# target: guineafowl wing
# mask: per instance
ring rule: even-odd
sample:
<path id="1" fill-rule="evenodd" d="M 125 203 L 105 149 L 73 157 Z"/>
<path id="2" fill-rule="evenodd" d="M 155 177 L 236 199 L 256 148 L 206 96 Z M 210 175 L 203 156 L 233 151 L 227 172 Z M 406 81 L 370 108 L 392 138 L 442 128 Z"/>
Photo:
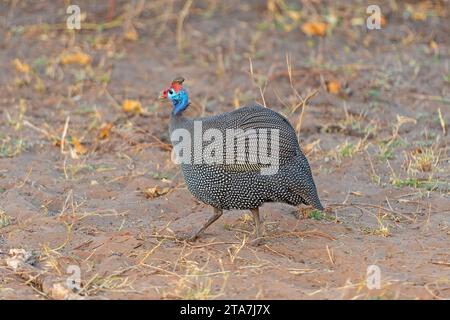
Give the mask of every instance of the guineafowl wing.
<path id="1" fill-rule="evenodd" d="M 270 109 L 257 105 L 253 105 L 240 108 L 234 111 L 216 116 L 202 118 L 203 125 L 203 129 L 213 128 L 218 129 L 224 133 L 224 141 L 227 133 L 227 129 L 235 129 L 234 133 L 234 142 L 231 156 L 226 148 L 230 144 L 224 143 L 224 168 L 228 171 L 235 172 L 258 171 L 262 168 L 268 166 L 267 161 L 262 161 L 261 156 L 265 151 L 267 155 L 274 156 L 277 149 L 278 153 L 279 164 L 282 165 L 299 155 L 301 152 L 295 131 L 287 119 L 280 114 Z M 262 139 L 266 139 L 266 149 L 261 145 Z M 234 159 L 232 164 L 227 163 L 226 157 Z M 257 142 L 252 138 L 252 134 L 256 134 L 257 138 Z M 272 135 L 277 135 L 277 137 L 272 137 Z"/>

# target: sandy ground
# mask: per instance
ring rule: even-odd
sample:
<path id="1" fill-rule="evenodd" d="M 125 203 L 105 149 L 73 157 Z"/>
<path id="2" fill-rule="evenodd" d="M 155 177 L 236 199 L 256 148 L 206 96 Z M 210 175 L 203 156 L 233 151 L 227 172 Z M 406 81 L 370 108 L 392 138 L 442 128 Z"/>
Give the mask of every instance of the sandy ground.
<path id="1" fill-rule="evenodd" d="M 450 159 L 448 130 L 450 122 L 450 30 L 449 1 L 379 1 L 384 16 L 382 29 L 370 31 L 364 26 L 366 3 L 359 1 L 346 2 L 234 1 L 153 1 L 117 2 L 112 10 L 106 1 L 79 1 L 88 29 L 72 33 L 65 28 L 65 1 L 8 1 L 0 3 L 0 286 L 0 299 L 58 299 L 62 298 L 125 299 L 439 299 L 450 299 Z M 267 233 L 266 244 L 256 247 L 249 244 L 255 230 L 248 211 L 229 211 L 195 242 L 178 241 L 174 235 L 198 228 L 212 213 L 212 209 L 194 199 L 187 190 L 178 167 L 171 162 L 168 129 L 171 107 L 156 99 L 176 75 L 184 75 L 193 101 L 189 112 L 193 117 L 229 111 L 247 102 L 257 101 L 285 114 L 298 129 L 302 107 L 291 111 L 303 98 L 320 89 L 306 104 L 300 129 L 300 141 L 309 160 L 323 204 L 328 208 L 325 214 L 281 204 L 267 204 L 262 207 Z M 301 29 L 307 21 L 327 21 L 325 36 L 308 35 Z M 370 265 L 377 265 L 380 271 L 380 289 L 368 289 L 365 276 Z M 142 107 L 128 113 L 122 108 L 125 99 L 140 101 Z M 67 279 L 80 279 L 80 292 L 67 291 Z M 73 52 L 87 55 L 69 58 Z"/>

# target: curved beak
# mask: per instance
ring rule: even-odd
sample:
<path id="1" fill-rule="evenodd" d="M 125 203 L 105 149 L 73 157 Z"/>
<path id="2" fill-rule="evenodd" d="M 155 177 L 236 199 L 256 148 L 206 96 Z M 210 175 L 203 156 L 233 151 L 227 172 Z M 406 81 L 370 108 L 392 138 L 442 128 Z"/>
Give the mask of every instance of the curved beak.
<path id="1" fill-rule="evenodd" d="M 165 91 L 162 91 L 160 94 L 158 99 L 162 101 L 167 99 L 167 97 L 165 93 Z"/>

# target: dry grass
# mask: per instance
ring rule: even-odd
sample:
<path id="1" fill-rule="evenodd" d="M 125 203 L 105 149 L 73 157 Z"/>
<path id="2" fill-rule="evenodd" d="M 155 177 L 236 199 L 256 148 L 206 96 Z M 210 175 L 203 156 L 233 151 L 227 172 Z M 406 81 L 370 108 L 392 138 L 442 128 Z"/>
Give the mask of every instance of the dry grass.
<path id="1" fill-rule="evenodd" d="M 378 210 L 378 213 L 376 218 L 377 220 L 377 226 L 376 228 L 372 228 L 368 227 L 363 229 L 363 232 L 367 234 L 376 235 L 384 237 L 387 237 L 391 235 L 391 232 L 389 227 L 384 221 L 384 219 L 389 215 L 387 214 L 382 214 L 382 210 Z"/>
<path id="2" fill-rule="evenodd" d="M 395 245 L 392 235 L 409 245 L 407 235 L 418 224 L 439 236 L 448 234 L 448 225 L 441 221 L 442 205 L 449 195 L 448 172 L 448 101 L 443 90 L 425 95 L 412 93 L 397 85 L 401 79 L 408 88 L 417 86 L 415 79 L 421 80 L 425 71 L 442 64 L 446 44 L 439 34 L 431 42 L 414 29 L 395 49 L 396 56 L 404 43 L 408 43 L 408 53 L 416 53 L 422 60 L 433 59 L 433 64 L 426 65 L 417 59 L 397 70 L 396 59 L 388 70 L 376 63 L 338 61 L 330 50 L 330 43 L 359 60 L 365 53 L 347 44 L 360 38 L 364 52 L 374 49 L 374 33 L 359 34 L 362 11 L 301 1 L 268 0 L 263 7 L 242 4 L 242 18 L 239 7 L 217 1 L 170 1 L 157 0 L 129 3 L 103 22 L 101 15 L 89 14 L 82 33 L 65 30 L 65 24 L 30 23 L 7 31 L 27 44 L 33 37 L 42 42 L 42 57 L 29 51 L 5 68 L 7 85 L 0 100 L 4 117 L 0 123 L 0 159 L 7 169 L 0 169 L 0 197 L 8 211 L 0 210 L 0 228 L 10 242 L 37 249 L 35 265 L 25 264 L 18 271 L 1 265 L 8 276 L 0 290 L 0 295 L 9 294 L 14 286 L 27 286 L 44 298 L 82 298 L 137 297 L 189 299 L 213 299 L 234 297 L 239 288 L 244 298 L 272 298 L 277 287 L 295 285 L 296 297 L 363 299 L 403 298 L 399 291 L 410 290 L 405 297 L 415 297 L 417 284 L 400 284 L 389 278 L 383 280 L 383 289 L 376 292 L 366 290 L 364 272 L 355 267 L 363 258 L 371 258 L 360 245 L 361 237 L 367 246 Z M 289 209 L 281 206 L 267 210 L 267 244 L 254 249 L 248 241 L 254 231 L 248 213 L 229 220 L 195 243 L 180 242 L 168 227 L 199 208 L 199 204 L 185 197 L 187 190 L 177 168 L 169 162 L 171 146 L 165 132 L 169 113 L 156 99 L 157 92 L 170 73 L 184 72 L 190 77 L 192 106 L 197 115 L 212 114 L 238 107 L 257 98 L 263 105 L 278 110 L 282 106 L 304 145 L 325 204 L 333 210 L 335 216 L 305 209 L 307 219 L 296 220 L 289 215 Z M 65 284 L 67 264 L 81 266 L 83 286 L 77 294 L 61 287 L 45 286 L 47 282 Z M 426 297 L 445 298 L 448 291 L 448 281 L 425 281 Z M 224 23 L 215 16 L 235 14 L 238 22 L 219 30 L 202 29 L 204 23 Z M 304 23 L 326 23 L 324 35 L 305 34 Z M 431 262 L 436 269 L 449 267 L 445 255 Z M 17 211 L 4 200 L 15 195 L 22 206 Z M 418 144 L 416 130 L 428 129 L 423 146 Z M 278 37 L 286 38 L 286 48 L 274 50 L 269 45 L 278 43 Z M 125 100 L 136 101 L 137 107 L 126 113 L 122 105 Z M 427 239 L 418 235 L 426 253 L 440 252 L 428 246 Z M 115 257 L 124 262 L 122 266 L 101 265 Z M 349 180 L 344 185 L 338 177 L 349 169 Z M 397 16 L 407 19 L 399 10 L 392 11 L 393 25 Z M 407 258 L 394 257 L 397 264 L 408 263 Z M 48 241 L 35 235 L 50 231 Z M 10 167 L 7 162 L 17 160 L 21 167 Z M 367 164 L 365 168 L 352 168 L 355 162 Z M 392 53 L 380 43 L 388 58 Z M 435 4 L 425 10 L 432 15 Z M 291 41 L 297 35 L 301 46 Z M 304 123 L 310 118 L 317 127 Z M 255 9 L 259 18 L 251 20 Z M 401 108 L 411 102 L 411 110 Z M 16 40 L 4 42 L 7 48 Z M 423 119 L 416 111 L 424 109 Z M 330 80 L 337 85 L 330 91 Z M 62 207 L 54 209 L 59 200 Z"/>
<path id="3" fill-rule="evenodd" d="M 12 219 L 6 213 L 6 212 L 0 209 L 0 229 L 8 226 L 12 223 Z"/>

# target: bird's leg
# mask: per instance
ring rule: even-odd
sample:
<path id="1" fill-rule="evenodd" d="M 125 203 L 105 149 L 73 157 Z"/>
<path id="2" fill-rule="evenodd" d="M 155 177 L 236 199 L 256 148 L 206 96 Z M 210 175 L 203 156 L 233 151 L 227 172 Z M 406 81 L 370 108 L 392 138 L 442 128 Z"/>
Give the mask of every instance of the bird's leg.
<path id="1" fill-rule="evenodd" d="M 255 208 L 257 209 L 251 209 L 251 211 L 255 225 L 256 233 L 256 240 L 255 238 L 253 242 L 255 245 L 259 245 L 262 244 L 262 238 L 264 235 L 264 226 L 262 222 L 261 221 L 259 213 L 259 208 Z"/>
<path id="2" fill-rule="evenodd" d="M 192 235 L 189 239 L 191 241 L 195 240 L 198 236 L 220 217 L 223 213 L 223 210 L 215 208 L 214 207 L 214 212 L 213 216 L 209 218 L 207 222 L 200 228 L 199 228 L 197 232 Z"/>

